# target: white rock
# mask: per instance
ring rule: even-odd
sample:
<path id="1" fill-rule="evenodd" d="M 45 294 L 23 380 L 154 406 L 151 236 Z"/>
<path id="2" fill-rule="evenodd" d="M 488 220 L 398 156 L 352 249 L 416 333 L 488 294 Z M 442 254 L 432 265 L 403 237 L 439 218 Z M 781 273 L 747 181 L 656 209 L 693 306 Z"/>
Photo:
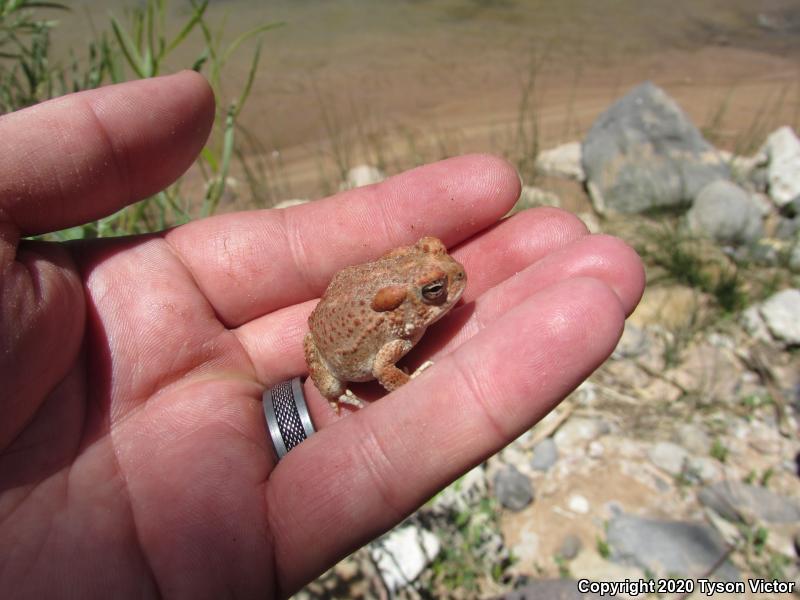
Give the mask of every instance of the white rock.
<path id="1" fill-rule="evenodd" d="M 580 218 L 586 226 L 590 233 L 594 234 L 601 233 L 602 230 L 601 225 L 599 220 L 595 214 L 591 212 L 582 212 L 577 214 L 578 218 Z"/>
<path id="2" fill-rule="evenodd" d="M 768 164 L 768 158 L 765 148 L 761 148 L 754 156 L 746 156 L 736 155 L 730 152 L 719 149 L 718 153 L 722 160 L 729 165 L 736 179 L 746 179 L 750 178 L 755 170 L 764 167 Z"/>
<path id="3" fill-rule="evenodd" d="M 573 417 L 566 422 L 555 434 L 553 438 L 560 451 L 564 453 L 574 452 L 576 448 L 581 447 L 586 443 L 591 441 L 611 431 L 608 423 L 600 419 L 589 418 L 585 417 Z"/>
<path id="4" fill-rule="evenodd" d="M 755 192 L 750 195 L 751 200 L 760 213 L 762 217 L 766 217 L 772 213 L 774 207 L 768 196 L 764 194 Z"/>
<path id="5" fill-rule="evenodd" d="M 712 445 L 711 440 L 705 429 L 698 425 L 693 423 L 686 423 L 678 426 L 674 434 L 675 440 L 680 446 L 696 454 L 701 455 L 708 454 Z"/>
<path id="6" fill-rule="evenodd" d="M 441 544 L 437 537 L 432 533 L 416 526 L 411 525 L 396 529 L 372 544 L 370 551 L 373 559 L 377 565 L 386 586 L 393 593 L 416 579 L 441 550 Z"/>
<path id="7" fill-rule="evenodd" d="M 770 427 L 760 422 L 754 422 L 751 428 L 748 443 L 755 450 L 762 454 L 779 454 L 781 447 L 781 440 L 780 435 L 777 430 Z"/>
<path id="8" fill-rule="evenodd" d="M 526 185 L 522 187 L 518 202 L 520 206 L 526 208 L 542 206 L 547 206 L 560 207 L 561 203 L 559 197 L 553 193 L 534 186 Z"/>
<path id="9" fill-rule="evenodd" d="M 593 440 L 595 441 L 590 442 L 588 446 L 587 453 L 590 458 L 598 459 L 603 457 L 605 450 L 603 443 L 597 440 Z"/>
<path id="10" fill-rule="evenodd" d="M 571 398 L 577 406 L 584 407 L 590 407 L 596 405 L 598 398 L 597 386 L 590 381 L 586 380 L 578 386 L 575 391 L 571 394 Z M 607 423 L 603 423 L 603 433 L 609 432 L 610 428 Z"/>
<path id="11" fill-rule="evenodd" d="M 587 498 L 579 494 L 575 494 L 570 496 L 568 500 L 568 509 L 572 512 L 578 514 L 586 514 L 590 511 L 590 506 L 589 502 Z"/>
<path id="12" fill-rule="evenodd" d="M 273 206 L 273 208 L 280 209 L 287 208 L 307 203 L 310 201 L 306 199 L 289 199 L 280 202 Z"/>
<path id="13" fill-rule="evenodd" d="M 521 530 L 518 537 L 518 542 L 512 548 L 513 555 L 522 561 L 533 562 L 539 559 L 540 541 L 539 536 L 530 525 L 526 524 Z"/>
<path id="14" fill-rule="evenodd" d="M 791 127 L 783 126 L 768 136 L 765 146 L 766 153 L 769 157 L 768 173 L 769 195 L 778 206 L 784 206 L 800 195 L 800 140 Z"/>
<path id="15" fill-rule="evenodd" d="M 741 319 L 742 325 L 749 335 L 758 340 L 764 342 L 771 342 L 772 338 L 768 329 L 760 313 L 760 307 L 756 305 L 749 307 L 741 313 Z"/>
<path id="16" fill-rule="evenodd" d="M 689 459 L 688 468 L 688 475 L 698 480 L 703 483 L 708 483 L 713 482 L 720 478 L 721 474 L 721 470 L 717 464 L 713 459 L 705 457 L 693 457 Z"/>
<path id="17" fill-rule="evenodd" d="M 478 465 L 466 473 L 438 494 L 433 501 L 434 508 L 438 510 L 461 512 L 466 511 L 479 502 L 487 493 L 488 483 L 483 465 Z"/>
<path id="18" fill-rule="evenodd" d="M 579 181 L 583 181 L 585 177 L 582 165 L 582 158 L 581 143 L 576 141 L 563 144 L 554 148 L 540 152 L 536 160 L 536 168 L 543 174 L 548 176 L 561 177 L 572 179 Z"/>
<path id="19" fill-rule="evenodd" d="M 642 354 L 648 348 L 649 342 L 648 336 L 646 331 L 627 320 L 624 325 L 623 333 L 612 355 L 612 359 L 617 360 L 632 358 Z"/>
<path id="20" fill-rule="evenodd" d="M 362 164 L 354 167 L 349 170 L 347 176 L 346 181 L 341 184 L 340 189 L 350 189 L 378 183 L 385 179 L 385 175 L 381 170 L 374 166 Z"/>
<path id="21" fill-rule="evenodd" d="M 514 467 L 525 469 L 529 461 L 529 454 L 517 447 L 513 445 L 509 445 L 501 451 L 501 459 L 508 464 L 516 466 Z"/>
<path id="22" fill-rule="evenodd" d="M 678 475 L 684 471 L 684 465 L 689 460 L 689 455 L 686 449 L 676 444 L 669 442 L 658 442 L 648 450 L 648 456 L 652 463 L 669 474 L 674 475 Z"/>
<path id="23" fill-rule="evenodd" d="M 790 345 L 800 345 L 800 289 L 787 289 L 774 294 L 761 305 L 760 312 L 766 325 L 773 337 L 783 341 Z"/>

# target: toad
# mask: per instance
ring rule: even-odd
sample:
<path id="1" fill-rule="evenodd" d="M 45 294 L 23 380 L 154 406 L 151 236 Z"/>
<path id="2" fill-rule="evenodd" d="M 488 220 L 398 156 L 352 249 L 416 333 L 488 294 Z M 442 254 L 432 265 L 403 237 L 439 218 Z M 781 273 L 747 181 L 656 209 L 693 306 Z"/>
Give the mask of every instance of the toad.
<path id="1" fill-rule="evenodd" d="M 310 332 L 304 337 L 304 351 L 311 378 L 319 390 L 337 410 L 340 402 L 362 407 L 364 403 L 347 388 L 347 382 L 362 382 L 376 379 L 387 391 L 394 391 L 432 364 L 428 361 L 410 375 L 395 365 L 420 340 L 427 328 L 448 312 L 462 295 L 466 284 L 466 274 L 462 265 L 449 256 L 443 243 L 435 237 L 423 237 L 415 245 L 396 248 L 375 261 L 347 267 L 337 272 L 308 320 Z"/>

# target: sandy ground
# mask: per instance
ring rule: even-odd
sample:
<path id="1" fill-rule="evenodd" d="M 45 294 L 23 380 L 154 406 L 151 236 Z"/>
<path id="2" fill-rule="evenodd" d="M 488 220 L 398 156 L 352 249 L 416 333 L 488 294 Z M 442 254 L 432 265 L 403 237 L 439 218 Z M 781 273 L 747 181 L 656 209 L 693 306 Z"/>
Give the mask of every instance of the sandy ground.
<path id="1" fill-rule="evenodd" d="M 726 46 L 709 46 L 694 50 L 672 50 L 582 72 L 579 65 L 572 65 L 573 71 L 545 67 L 537 74 L 527 112 L 519 110 L 526 83 L 508 76 L 504 83 L 475 96 L 458 95 L 433 102 L 431 107 L 412 111 L 400 108 L 387 118 L 358 125 L 344 125 L 337 132 L 349 163 L 376 162 L 376 154 L 390 157 L 388 171 L 409 167 L 418 162 L 466 152 L 492 152 L 518 160 L 523 149 L 516 136 L 521 114 L 529 132 L 531 119 L 536 121 L 539 148 L 547 148 L 569 140 L 581 139 L 598 115 L 629 89 L 648 78 L 664 88 L 719 147 L 734 151 L 752 152 L 769 132 L 783 124 L 800 125 L 800 56 L 786 56 Z M 323 125 L 322 136 L 309 135 L 309 139 L 273 148 L 268 162 L 280 161 L 281 175 L 288 184 L 285 194 L 308 198 L 325 192 L 319 180 L 336 175 L 336 141 L 332 145 Z M 362 131 L 377 131 L 374 137 L 380 152 L 362 141 L 370 136 Z"/>
<path id="2" fill-rule="evenodd" d="M 266 34 L 257 79 L 241 117 L 240 141 L 248 137 L 253 170 L 260 179 L 260 205 L 294 197 L 313 198 L 335 190 L 342 169 L 363 162 L 382 165 L 389 173 L 445 156 L 468 152 L 504 154 L 519 164 L 535 150 L 582 137 L 598 114 L 629 88 L 646 79 L 653 80 L 679 101 L 698 126 L 708 128 L 713 142 L 728 149 L 749 150 L 780 124 L 800 125 L 800 7 L 795 0 L 619 0 L 612 3 L 589 0 L 426 0 L 270 1 L 228 0 L 211 3 L 207 17 L 212 26 L 225 28 L 227 40 L 261 22 L 284 21 L 284 26 Z M 90 21 L 101 32 L 110 10 L 120 18 L 134 0 L 75 0 L 73 13 L 63 17 L 53 47 L 62 50 L 84 46 Z M 253 45 L 244 45 L 226 65 L 217 100 L 222 106 L 237 96 L 247 72 Z M 200 47 L 200 38 L 191 38 L 167 61 L 166 71 L 192 63 Z M 167 16 L 167 31 L 177 31 L 188 15 L 187 2 L 172 0 Z M 254 205 L 248 191 L 225 209 Z M 519 122 L 525 123 L 526 140 L 520 141 Z"/>

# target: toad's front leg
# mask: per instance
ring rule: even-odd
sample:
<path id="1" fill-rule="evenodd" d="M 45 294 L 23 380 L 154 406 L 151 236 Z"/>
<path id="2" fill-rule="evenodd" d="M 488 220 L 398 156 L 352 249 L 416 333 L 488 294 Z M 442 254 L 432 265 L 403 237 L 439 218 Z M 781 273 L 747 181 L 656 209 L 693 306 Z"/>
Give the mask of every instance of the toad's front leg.
<path id="1" fill-rule="evenodd" d="M 409 352 L 414 345 L 408 340 L 394 340 L 384 345 L 377 353 L 374 361 L 372 371 L 374 376 L 384 388 L 391 392 L 408 382 L 411 377 L 396 366 L 396 362 Z"/>

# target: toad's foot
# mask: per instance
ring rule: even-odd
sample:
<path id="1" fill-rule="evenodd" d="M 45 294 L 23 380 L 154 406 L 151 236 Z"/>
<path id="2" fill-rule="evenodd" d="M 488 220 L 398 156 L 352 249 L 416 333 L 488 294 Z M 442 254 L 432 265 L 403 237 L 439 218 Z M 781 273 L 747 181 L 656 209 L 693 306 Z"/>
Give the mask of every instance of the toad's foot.
<path id="1" fill-rule="evenodd" d="M 429 360 L 419 366 L 410 376 L 411 379 L 413 379 L 420 375 L 423 372 L 432 366 L 433 366 L 433 362 Z"/>
<path id="2" fill-rule="evenodd" d="M 344 393 L 340 395 L 338 399 L 338 403 L 351 405 L 362 409 L 365 405 L 364 401 L 354 394 L 352 392 L 349 388 Z"/>

